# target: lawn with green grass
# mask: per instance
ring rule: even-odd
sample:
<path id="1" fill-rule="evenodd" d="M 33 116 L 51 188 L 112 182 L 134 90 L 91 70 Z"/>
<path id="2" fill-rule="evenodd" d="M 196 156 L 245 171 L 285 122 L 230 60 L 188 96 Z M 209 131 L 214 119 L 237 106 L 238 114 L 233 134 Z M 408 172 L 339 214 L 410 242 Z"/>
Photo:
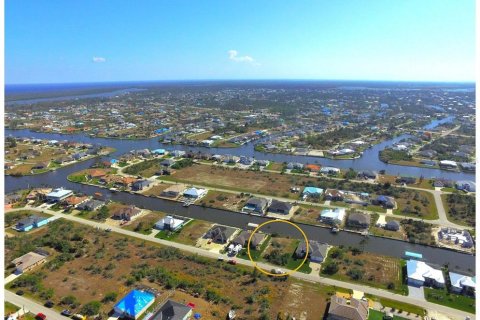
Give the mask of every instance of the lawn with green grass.
<path id="1" fill-rule="evenodd" d="M 450 293 L 445 289 L 439 289 L 425 288 L 424 291 L 426 300 L 430 302 L 461 310 L 467 312 L 471 313 L 475 313 L 475 299 L 464 295 L 459 295 Z"/>

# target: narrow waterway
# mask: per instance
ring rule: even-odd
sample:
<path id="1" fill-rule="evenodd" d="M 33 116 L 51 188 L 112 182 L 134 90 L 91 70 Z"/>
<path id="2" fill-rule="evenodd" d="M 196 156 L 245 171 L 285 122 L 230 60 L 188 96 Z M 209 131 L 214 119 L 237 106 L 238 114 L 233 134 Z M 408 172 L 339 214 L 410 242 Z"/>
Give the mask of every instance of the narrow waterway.
<path id="1" fill-rule="evenodd" d="M 92 137 L 82 134 L 73 134 L 41 133 L 28 130 L 5 130 L 5 136 L 11 135 L 17 137 L 30 137 L 43 139 L 66 140 L 70 140 L 103 145 L 113 147 L 118 150 L 111 157 L 115 157 L 135 149 L 142 149 L 146 148 L 151 149 L 163 148 L 170 150 L 200 151 L 215 154 L 228 154 L 240 156 L 244 155 L 253 157 L 258 160 L 267 160 L 281 162 L 318 163 L 325 166 L 330 166 L 348 169 L 349 168 L 356 170 L 374 170 L 379 171 L 384 169 L 387 174 L 397 175 L 414 176 L 428 178 L 441 178 L 455 180 L 475 180 L 475 174 L 471 173 L 457 172 L 447 171 L 438 169 L 402 166 L 390 164 L 386 164 L 379 160 L 378 153 L 386 147 L 408 137 L 408 135 L 402 135 L 375 145 L 371 148 L 366 149 L 361 158 L 352 160 L 337 160 L 308 156 L 265 153 L 255 151 L 253 142 L 248 143 L 236 148 L 214 148 L 198 147 L 179 145 L 166 145 L 159 142 L 158 138 L 154 138 L 141 140 L 127 140 L 100 138 Z"/>

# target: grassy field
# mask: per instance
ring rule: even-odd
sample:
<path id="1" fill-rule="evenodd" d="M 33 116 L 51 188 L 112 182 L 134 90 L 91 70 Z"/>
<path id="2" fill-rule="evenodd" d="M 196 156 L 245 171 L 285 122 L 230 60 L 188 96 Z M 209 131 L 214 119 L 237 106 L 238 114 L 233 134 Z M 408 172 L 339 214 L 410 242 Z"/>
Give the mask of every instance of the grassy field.
<path id="1" fill-rule="evenodd" d="M 33 212 L 29 210 L 19 210 L 17 211 L 16 211 L 5 213 L 5 225 L 3 226 L 8 227 L 15 226 L 17 222 L 32 215 L 34 215 L 42 217 L 51 217 L 51 215 L 45 213 L 37 212 Z"/>
<path id="2" fill-rule="evenodd" d="M 168 183 L 163 183 L 156 185 L 141 193 L 147 196 L 160 196 L 162 192 L 166 189 L 172 185 Z"/>
<path id="3" fill-rule="evenodd" d="M 475 197 L 473 196 L 457 194 L 441 194 L 443 204 L 449 220 L 458 224 L 470 227 L 475 227 L 475 220 L 476 204 Z"/>
<path id="4" fill-rule="evenodd" d="M 165 216 L 166 214 L 162 212 L 156 211 L 152 211 L 154 212 L 147 213 L 123 226 L 122 228 L 132 231 L 138 232 L 144 234 L 150 234 L 156 222 Z"/>
<path id="5" fill-rule="evenodd" d="M 440 289 L 424 288 L 425 297 L 427 301 L 453 308 L 457 309 L 471 313 L 475 313 L 475 299 L 467 296 L 448 293 L 447 289 Z"/>
<path id="6" fill-rule="evenodd" d="M 251 319 L 274 318 L 281 312 L 296 317 L 303 315 L 310 317 L 320 317 L 324 314 L 329 297 L 334 292 L 333 288 L 290 279 L 282 280 L 270 278 L 243 266 L 232 266 L 221 262 L 183 253 L 178 250 L 113 233 L 108 233 L 60 219 L 51 223 L 42 235 L 28 236 L 28 242 L 33 246 L 43 247 L 53 251 L 47 263 L 30 273 L 23 275 L 7 286 L 10 290 L 24 289 L 25 294 L 44 304 L 46 299 L 54 301 L 56 308 L 64 308 L 62 301 L 65 296 L 75 296 L 75 307 L 67 307 L 74 312 L 79 312 L 86 303 L 93 301 L 101 301 L 100 314 L 104 316 L 109 312 L 116 301 L 104 301 L 106 293 L 115 292 L 119 298 L 138 285 L 143 285 L 158 290 L 160 294 L 158 303 L 169 295 L 175 300 L 186 303 L 191 302 L 196 305 L 195 311 L 207 318 L 222 318 L 232 307 L 236 308 L 238 317 Z M 11 256 L 19 256 L 22 252 L 26 237 L 22 236 L 9 239 L 5 244 Z M 60 249 L 59 244 L 71 247 L 71 256 Z"/>
<path id="7" fill-rule="evenodd" d="M 5 315 L 8 315 L 13 313 L 19 310 L 20 308 L 13 304 L 9 302 L 5 301 L 4 304 L 4 311 Z"/>
<path id="8" fill-rule="evenodd" d="M 396 293 L 407 294 L 407 287 L 403 284 L 402 267 L 400 259 L 363 252 L 359 250 L 355 251 L 344 248 L 333 248 L 329 253 L 322 267 L 321 274 L 338 280 L 363 284 L 383 289 L 389 290 Z"/>
<path id="9" fill-rule="evenodd" d="M 213 224 L 209 222 L 200 220 L 192 220 L 185 225 L 181 229 L 174 232 L 165 231 L 161 231 L 155 236 L 158 238 L 172 241 L 184 244 L 191 245 L 196 245 L 198 239 L 202 236 L 211 228 Z"/>
<path id="10" fill-rule="evenodd" d="M 384 315 L 385 317 L 385 312 L 380 311 L 372 309 L 369 309 L 369 313 L 368 320 L 383 320 Z M 406 320 L 409 318 L 405 318 L 394 315 L 393 318 L 393 320 Z"/>
<path id="11" fill-rule="evenodd" d="M 396 198 L 398 208 L 393 211 L 393 213 L 399 215 L 409 217 L 415 217 L 424 219 L 429 220 L 433 220 L 438 219 L 438 213 L 433 195 L 429 192 L 425 191 L 410 190 L 402 192 L 402 196 Z"/>
<path id="12" fill-rule="evenodd" d="M 365 296 L 370 299 L 377 301 L 382 304 L 382 306 L 388 309 L 389 312 L 392 309 L 398 311 L 402 310 L 401 311 L 406 313 L 406 315 L 414 314 L 422 316 L 426 315 L 425 314 L 425 309 L 423 308 L 419 305 L 414 305 L 406 303 L 400 301 L 392 300 L 386 298 L 382 298 L 366 294 Z"/>
<path id="13" fill-rule="evenodd" d="M 222 192 L 221 191 L 209 190 L 207 195 L 200 200 L 199 204 L 203 206 L 216 208 L 225 209 L 233 211 L 239 211 L 244 205 L 248 199 L 248 197 L 244 195 L 232 193 Z"/>

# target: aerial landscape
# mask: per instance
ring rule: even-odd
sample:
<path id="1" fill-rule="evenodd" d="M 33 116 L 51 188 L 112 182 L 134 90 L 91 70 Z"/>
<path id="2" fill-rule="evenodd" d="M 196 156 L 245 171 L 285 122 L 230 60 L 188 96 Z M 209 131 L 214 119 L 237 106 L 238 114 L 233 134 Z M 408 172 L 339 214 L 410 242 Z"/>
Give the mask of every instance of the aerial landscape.
<path id="1" fill-rule="evenodd" d="M 143 1 L 137 8 L 126 2 L 5 2 L 4 201 L 4 319 L 142 319 L 146 320 L 227 319 L 297 320 L 318 319 L 351 320 L 402 319 L 476 319 L 476 96 L 474 64 L 475 2 L 395 1 L 396 9 L 371 0 L 372 10 L 384 13 L 365 22 L 371 10 L 352 1 L 335 4 L 325 1 L 279 2 L 273 7 L 251 1 L 240 4 L 206 1 L 203 6 L 189 2 Z M 455 39 L 457 47 L 452 50 L 447 39 Z M 289 27 L 282 24 L 287 18 L 297 25 Z M 393 34 L 404 44 L 392 43 Z M 392 17 L 405 21 L 398 26 Z M 431 30 L 442 29 L 442 36 Z"/>

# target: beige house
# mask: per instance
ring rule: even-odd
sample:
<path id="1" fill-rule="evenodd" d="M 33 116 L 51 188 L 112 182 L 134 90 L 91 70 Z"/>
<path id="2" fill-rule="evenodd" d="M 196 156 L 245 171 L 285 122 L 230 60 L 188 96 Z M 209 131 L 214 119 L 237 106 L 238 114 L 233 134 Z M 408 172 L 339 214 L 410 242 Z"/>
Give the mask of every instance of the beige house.
<path id="1" fill-rule="evenodd" d="M 22 273 L 30 270 L 37 266 L 46 262 L 46 256 L 33 252 L 30 252 L 18 258 L 17 258 L 12 261 L 16 268 L 16 273 Z"/>

